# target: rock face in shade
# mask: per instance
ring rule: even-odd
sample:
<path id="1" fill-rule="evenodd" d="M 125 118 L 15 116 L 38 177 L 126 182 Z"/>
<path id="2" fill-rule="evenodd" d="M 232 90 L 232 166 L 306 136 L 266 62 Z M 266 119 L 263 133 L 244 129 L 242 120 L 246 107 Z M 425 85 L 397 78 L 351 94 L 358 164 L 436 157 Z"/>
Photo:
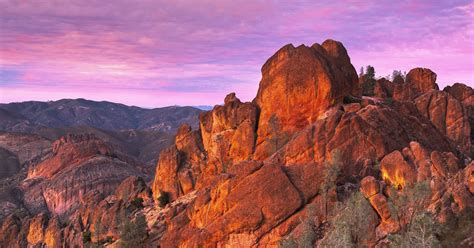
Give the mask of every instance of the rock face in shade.
<path id="1" fill-rule="evenodd" d="M 468 115 L 469 111 L 460 101 L 447 92 L 442 91 L 432 90 L 415 99 L 415 103 L 420 112 L 426 117 L 436 126 L 438 130 L 444 134 L 454 142 L 454 144 L 458 145 L 460 150 L 469 155 L 471 151 L 471 128 Z"/>
<path id="2" fill-rule="evenodd" d="M 24 197 L 25 205 L 30 212 L 35 213 L 43 211 L 49 211 L 54 214 L 61 215 L 67 214 L 77 208 L 81 199 L 87 192 L 96 190 L 106 195 L 111 194 L 124 178 L 130 175 L 138 175 L 139 173 L 132 159 L 120 153 L 114 152 L 110 146 L 94 136 L 89 134 L 82 135 L 68 135 L 60 139 L 53 143 L 52 153 L 47 158 L 37 165 L 32 165 L 29 169 L 27 178 L 23 183 L 21 187 L 24 192 Z"/>
<path id="3" fill-rule="evenodd" d="M 473 144 L 474 140 L 474 90 L 470 87 L 466 85 L 458 83 L 456 83 L 452 86 L 449 86 L 445 87 L 444 91 L 447 92 L 455 98 L 461 102 L 467 112 L 471 129 L 471 144 Z M 471 157 L 473 153 L 471 151 Z"/>
<path id="4" fill-rule="evenodd" d="M 406 77 L 405 83 L 401 84 L 395 84 L 393 96 L 394 99 L 400 101 L 410 101 L 423 94 L 431 90 L 440 90 L 436 82 L 437 75 L 429 69 L 425 68 L 415 68 L 410 70 Z"/>
<path id="5" fill-rule="evenodd" d="M 343 102 L 344 97 L 350 95 L 359 95 L 358 78 L 355 69 L 351 64 L 345 48 L 341 43 L 331 40 L 327 40 L 322 45 L 316 44 L 310 47 L 302 45 L 295 48 L 293 45 L 287 45 L 282 48 L 265 63 L 262 68 L 262 77 L 257 95 L 254 102 L 260 110 L 255 158 L 260 159 L 266 158 L 287 142 L 293 133 L 316 121 L 320 115 L 330 107 Z"/>
<path id="6" fill-rule="evenodd" d="M 374 88 L 374 95 L 375 97 L 384 98 L 392 98 L 393 96 L 394 87 L 394 83 L 390 82 L 391 81 L 384 79 L 386 78 L 381 78 L 376 81 Z"/>

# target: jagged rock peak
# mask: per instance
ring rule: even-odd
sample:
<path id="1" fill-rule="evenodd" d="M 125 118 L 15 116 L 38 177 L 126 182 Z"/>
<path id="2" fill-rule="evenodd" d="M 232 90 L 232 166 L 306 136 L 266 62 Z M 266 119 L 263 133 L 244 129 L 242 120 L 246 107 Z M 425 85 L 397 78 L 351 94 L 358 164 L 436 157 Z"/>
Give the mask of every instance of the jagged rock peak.
<path id="1" fill-rule="evenodd" d="M 240 103 L 240 100 L 237 98 L 235 93 L 233 92 L 231 93 L 230 93 L 226 96 L 224 100 L 224 104 L 226 105 L 232 102 L 236 102 Z"/>
<path id="2" fill-rule="evenodd" d="M 82 133 L 80 134 L 68 134 L 60 138 L 53 143 L 53 152 L 57 152 L 63 145 L 68 144 L 73 144 L 83 142 L 94 141 L 103 142 L 93 134 L 91 133 Z"/>
<path id="3" fill-rule="evenodd" d="M 262 67 L 262 76 L 257 95 L 254 102 L 260 109 L 256 158 L 264 158 L 279 148 L 270 141 L 282 144 L 286 143 L 283 137 L 302 129 L 312 123 L 331 106 L 342 103 L 345 96 L 351 95 L 356 96 L 360 95 L 357 74 L 342 43 L 327 39 L 322 45 L 315 44 L 310 47 L 303 45 L 296 47 L 290 44 L 283 47 L 272 56 Z"/>
<path id="4" fill-rule="evenodd" d="M 415 68 L 411 70 L 410 70 L 406 77 L 406 82 L 413 85 L 420 93 L 423 93 L 433 89 L 439 90 L 439 88 L 437 84 L 436 85 L 437 74 L 431 70 L 427 68 Z"/>

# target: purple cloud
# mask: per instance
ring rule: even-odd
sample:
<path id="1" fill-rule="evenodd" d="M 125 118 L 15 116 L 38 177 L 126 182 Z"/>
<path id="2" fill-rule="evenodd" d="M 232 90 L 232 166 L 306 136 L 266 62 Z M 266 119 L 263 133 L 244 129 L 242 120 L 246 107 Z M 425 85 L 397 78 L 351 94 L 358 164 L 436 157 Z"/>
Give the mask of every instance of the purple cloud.
<path id="1" fill-rule="evenodd" d="M 150 107 L 174 104 L 187 105 L 215 104 L 221 102 L 226 93 L 234 91 L 244 100 L 250 100 L 255 96 L 259 81 L 261 65 L 280 47 L 288 43 L 309 45 L 331 38 L 343 41 L 355 67 L 374 65 L 378 76 L 385 76 L 395 69 L 405 71 L 418 66 L 428 67 L 437 72 L 440 86 L 460 82 L 472 85 L 474 80 L 473 3 L 467 0 L 441 2 L 423 1 L 331 1 L 168 1 L 130 1 L 120 0 L 111 2 L 95 0 L 73 1 L 35 1 L 5 0 L 0 2 L 0 102 L 31 100 L 47 100 L 79 97 L 101 100 L 109 100 Z"/>

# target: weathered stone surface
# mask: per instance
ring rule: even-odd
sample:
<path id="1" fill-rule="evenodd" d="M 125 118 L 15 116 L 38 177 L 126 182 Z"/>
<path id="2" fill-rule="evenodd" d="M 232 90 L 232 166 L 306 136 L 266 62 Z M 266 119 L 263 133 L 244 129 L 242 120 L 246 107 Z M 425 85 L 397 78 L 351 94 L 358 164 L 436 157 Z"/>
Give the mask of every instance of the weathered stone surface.
<path id="1" fill-rule="evenodd" d="M 466 167 L 465 170 L 465 184 L 468 188 L 471 193 L 474 193 L 474 162 L 470 162 L 472 163 Z"/>
<path id="2" fill-rule="evenodd" d="M 243 103 L 235 96 L 235 92 L 226 96 L 224 106 L 215 106 L 213 110 L 204 113 L 200 115 L 200 120 L 201 134 L 204 148 L 208 155 L 208 157 L 218 163 L 227 165 L 232 163 L 250 159 L 253 153 L 255 144 L 255 133 L 257 122 L 257 107 L 252 103 Z"/>
<path id="3" fill-rule="evenodd" d="M 386 78 L 381 78 L 376 81 L 374 88 L 374 95 L 375 97 L 384 98 L 392 98 L 393 96 L 394 87 L 394 83 L 390 82 L 391 81 L 384 79 Z"/>
<path id="4" fill-rule="evenodd" d="M 419 97 L 415 101 L 415 103 L 420 112 L 432 122 L 437 128 L 437 129 L 448 137 L 458 146 L 460 150 L 467 154 L 470 154 L 471 148 L 471 129 L 468 116 L 467 111 L 461 103 L 461 102 L 449 94 L 443 91 L 435 91 L 433 90 Z"/>
<path id="5" fill-rule="evenodd" d="M 392 185 L 396 188 L 403 188 L 408 184 L 416 182 L 416 172 L 414 168 L 405 160 L 402 154 L 398 151 L 394 151 L 383 158 L 380 165 L 382 176 L 384 180 Z"/>
<path id="6" fill-rule="evenodd" d="M 44 235 L 44 242 L 47 246 L 49 248 L 58 248 L 62 247 L 61 230 L 61 225 L 57 217 L 50 219 Z"/>
<path id="7" fill-rule="evenodd" d="M 327 40 L 322 45 L 316 44 L 309 47 L 303 45 L 296 48 L 292 45 L 287 45 L 282 48 L 266 62 L 262 68 L 262 78 L 257 95 L 254 101 L 260 109 L 257 143 L 255 158 L 260 159 L 266 158 L 287 142 L 290 135 L 312 123 L 331 106 L 338 103 L 342 103 L 344 97 L 348 95 L 358 95 L 357 75 L 344 48 L 341 43 L 331 40 Z"/>
<path id="8" fill-rule="evenodd" d="M 387 200 L 385 196 L 379 193 L 369 198 L 369 200 L 371 204 L 377 212 L 380 217 L 381 217 L 384 222 L 389 221 L 391 217 L 391 215 Z"/>
<path id="9" fill-rule="evenodd" d="M 38 215 L 31 219 L 29 226 L 27 238 L 28 243 L 33 246 L 43 243 L 45 236 L 45 229 L 47 228 L 48 218 L 47 214 L 43 213 Z"/>
<path id="10" fill-rule="evenodd" d="M 103 142 L 92 135 L 88 134 L 84 134 L 80 135 L 67 135 L 58 140 L 53 143 L 52 148 L 53 155 L 48 159 L 37 165 L 30 168 L 28 174 L 28 178 L 39 177 L 44 177 L 48 178 L 65 168 L 70 166 L 74 166 L 75 163 L 79 163 L 97 154 L 106 155 L 111 153 L 109 147 Z"/>
<path id="11" fill-rule="evenodd" d="M 208 245 L 225 244 L 231 234 L 246 234 L 248 244 L 255 244 L 259 237 L 270 230 L 274 225 L 287 218 L 301 206 L 302 200 L 297 191 L 278 165 L 268 164 L 246 176 L 219 180 L 210 192 L 197 200 L 188 216 L 190 223 L 189 228 L 200 228 L 201 232 L 191 232 L 190 237 L 183 237 L 179 240 L 174 239 L 171 230 L 168 236 L 164 236 L 160 244 L 166 246 L 171 245 L 184 244 L 189 240 L 193 240 L 204 246 Z"/>
<path id="12" fill-rule="evenodd" d="M 436 82 L 437 75 L 429 69 L 425 68 L 414 68 L 407 74 L 406 78 L 405 83 L 401 84 L 395 84 L 393 98 L 399 101 L 410 101 L 427 92 L 431 90 L 438 90 L 439 88 Z"/>
<path id="13" fill-rule="evenodd" d="M 160 153 L 160 159 L 157 166 L 156 170 L 155 177 L 152 188 L 153 194 L 154 199 L 156 199 L 161 195 L 161 191 L 169 194 L 171 199 L 174 200 L 182 193 L 179 185 L 178 176 L 178 171 L 180 167 L 181 163 L 181 158 L 179 153 L 175 146 L 171 146 Z"/>
<path id="14" fill-rule="evenodd" d="M 372 176 L 368 176 L 361 180 L 360 185 L 360 190 L 366 198 L 369 198 L 380 192 L 380 185 L 378 181 Z"/>

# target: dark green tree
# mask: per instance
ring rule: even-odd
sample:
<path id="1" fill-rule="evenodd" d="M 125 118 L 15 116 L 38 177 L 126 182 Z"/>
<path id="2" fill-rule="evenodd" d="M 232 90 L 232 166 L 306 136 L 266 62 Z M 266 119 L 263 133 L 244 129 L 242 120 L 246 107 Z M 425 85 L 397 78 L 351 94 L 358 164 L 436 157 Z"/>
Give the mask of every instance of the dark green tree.
<path id="1" fill-rule="evenodd" d="M 366 71 L 365 74 L 361 77 L 363 78 L 362 87 L 362 91 L 363 95 L 368 96 L 373 96 L 374 94 L 374 89 L 376 81 L 375 78 L 375 70 L 373 66 L 369 65 L 366 67 Z"/>
<path id="2" fill-rule="evenodd" d="M 391 78 L 392 82 L 398 84 L 399 84 L 403 83 L 405 78 L 404 77 L 404 76 L 400 70 L 394 70 L 392 73 Z"/>
<path id="3" fill-rule="evenodd" d="M 157 200 L 158 200 L 158 203 L 160 208 L 164 208 L 170 201 L 170 194 L 168 192 L 160 190 L 160 194 Z"/>

